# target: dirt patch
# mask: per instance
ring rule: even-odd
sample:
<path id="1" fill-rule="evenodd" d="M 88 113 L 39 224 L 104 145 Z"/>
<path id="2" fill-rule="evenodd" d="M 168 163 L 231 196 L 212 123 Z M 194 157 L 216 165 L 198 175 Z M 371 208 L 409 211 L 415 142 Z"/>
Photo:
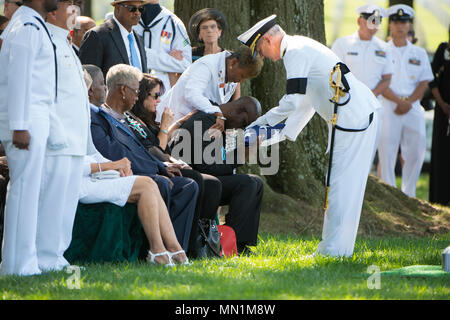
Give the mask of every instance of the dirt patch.
<path id="1" fill-rule="evenodd" d="M 450 208 L 431 204 L 425 201 L 408 197 L 399 190 L 384 183 L 370 175 L 367 185 L 365 199 L 359 225 L 358 235 L 373 236 L 415 236 L 419 237 L 441 234 L 450 232 Z M 311 205 L 300 199 L 294 199 L 288 196 L 276 193 L 266 184 L 260 224 L 260 232 L 306 235 L 313 235 L 320 238 L 323 224 L 323 208 Z"/>

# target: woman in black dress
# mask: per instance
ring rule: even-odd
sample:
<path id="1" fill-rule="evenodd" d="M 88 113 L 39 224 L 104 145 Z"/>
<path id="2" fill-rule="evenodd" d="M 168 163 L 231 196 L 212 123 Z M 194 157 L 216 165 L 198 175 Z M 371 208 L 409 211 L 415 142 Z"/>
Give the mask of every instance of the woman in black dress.
<path id="1" fill-rule="evenodd" d="M 199 189 L 199 194 L 191 232 L 189 248 L 193 248 L 194 242 L 198 235 L 197 224 L 198 219 L 214 219 L 216 215 L 221 199 L 222 189 L 220 181 L 215 177 L 197 172 L 179 160 L 175 159 L 170 156 L 171 151 L 168 143 L 172 135 L 194 112 L 177 121 L 172 126 L 173 114 L 167 107 L 164 112 L 160 123 L 155 122 L 156 114 L 156 107 L 160 101 L 159 99 L 164 92 L 164 87 L 162 81 L 145 73 L 140 83 L 139 94 L 138 100 L 133 108 L 126 114 L 127 120 L 135 135 L 151 153 L 161 161 L 166 162 L 178 163 L 183 176 L 193 179 L 197 182 Z M 189 257 L 196 258 L 194 252 L 188 252 Z"/>
<path id="2" fill-rule="evenodd" d="M 441 43 L 436 52 L 432 64 L 432 68 L 436 79 L 429 84 L 433 95 L 436 100 L 436 104 L 433 128 L 432 150 L 431 157 L 430 187 L 429 198 L 430 202 L 446 205 L 450 205 L 450 119 L 450 41 L 446 43 Z M 450 37 L 450 25 L 449 27 L 449 39 Z"/>

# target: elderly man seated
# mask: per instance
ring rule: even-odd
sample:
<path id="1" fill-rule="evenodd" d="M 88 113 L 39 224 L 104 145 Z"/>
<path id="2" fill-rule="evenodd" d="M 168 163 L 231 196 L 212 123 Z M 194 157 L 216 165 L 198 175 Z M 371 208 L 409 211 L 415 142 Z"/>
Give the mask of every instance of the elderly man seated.
<path id="1" fill-rule="evenodd" d="M 133 174 L 150 177 L 156 182 L 167 207 L 178 239 L 183 249 L 187 251 L 198 191 L 198 185 L 191 179 L 182 177 L 178 167 L 162 163 L 152 155 L 148 151 L 135 136 L 126 122 L 124 113 L 132 108 L 138 97 L 139 82 L 143 74 L 136 68 L 123 64 L 119 64 L 110 69 L 106 78 L 107 94 L 105 103 L 96 111 L 91 111 L 91 129 L 93 141 L 98 151 L 106 158 L 115 161 L 125 158 L 130 160 Z"/>
<path id="2" fill-rule="evenodd" d="M 182 159 L 192 166 L 194 170 L 217 177 L 222 184 L 221 199 L 221 206 L 228 205 L 230 210 L 226 215 L 226 224 L 234 229 L 237 239 L 238 253 L 240 254 L 249 246 L 256 246 L 257 238 L 263 193 L 263 182 L 258 176 L 247 174 L 234 174 L 235 169 L 248 158 L 248 147 L 245 153 L 246 159 L 239 159 L 237 149 L 226 154 L 225 149 L 226 134 L 223 133 L 215 139 L 206 138 L 211 135 L 210 128 L 217 122 L 214 115 L 198 111 L 185 123 L 181 127 L 179 138 L 175 138 L 173 153 L 178 152 Z M 224 129 L 243 129 L 260 116 L 261 108 L 259 103 L 256 99 L 249 97 L 243 97 L 235 101 L 219 106 L 226 120 Z M 197 159 L 200 150 L 195 149 L 201 144 L 202 159 Z M 214 150 L 221 150 L 219 157 Z M 186 150 L 184 146 L 189 146 L 190 150 Z M 206 159 L 206 155 L 210 155 L 210 159 Z"/>

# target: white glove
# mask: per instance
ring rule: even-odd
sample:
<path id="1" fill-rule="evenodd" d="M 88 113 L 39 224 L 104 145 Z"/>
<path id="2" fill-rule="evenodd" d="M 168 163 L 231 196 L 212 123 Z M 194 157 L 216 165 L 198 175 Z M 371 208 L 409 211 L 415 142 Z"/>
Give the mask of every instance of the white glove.
<path id="1" fill-rule="evenodd" d="M 263 126 L 268 125 L 268 123 L 264 114 L 263 116 L 261 116 L 256 120 L 245 128 L 247 129 L 253 127 L 257 125 L 259 126 Z"/>

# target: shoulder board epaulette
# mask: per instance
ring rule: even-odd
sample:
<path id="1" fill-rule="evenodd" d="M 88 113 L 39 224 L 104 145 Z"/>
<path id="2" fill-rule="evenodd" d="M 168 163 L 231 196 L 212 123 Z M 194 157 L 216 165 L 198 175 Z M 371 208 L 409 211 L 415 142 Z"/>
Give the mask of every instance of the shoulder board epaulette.
<path id="1" fill-rule="evenodd" d="M 29 25 L 33 26 L 38 30 L 40 30 L 40 28 L 35 24 L 31 22 L 27 22 L 23 24 L 25 25 L 23 26 L 28 26 Z"/>

